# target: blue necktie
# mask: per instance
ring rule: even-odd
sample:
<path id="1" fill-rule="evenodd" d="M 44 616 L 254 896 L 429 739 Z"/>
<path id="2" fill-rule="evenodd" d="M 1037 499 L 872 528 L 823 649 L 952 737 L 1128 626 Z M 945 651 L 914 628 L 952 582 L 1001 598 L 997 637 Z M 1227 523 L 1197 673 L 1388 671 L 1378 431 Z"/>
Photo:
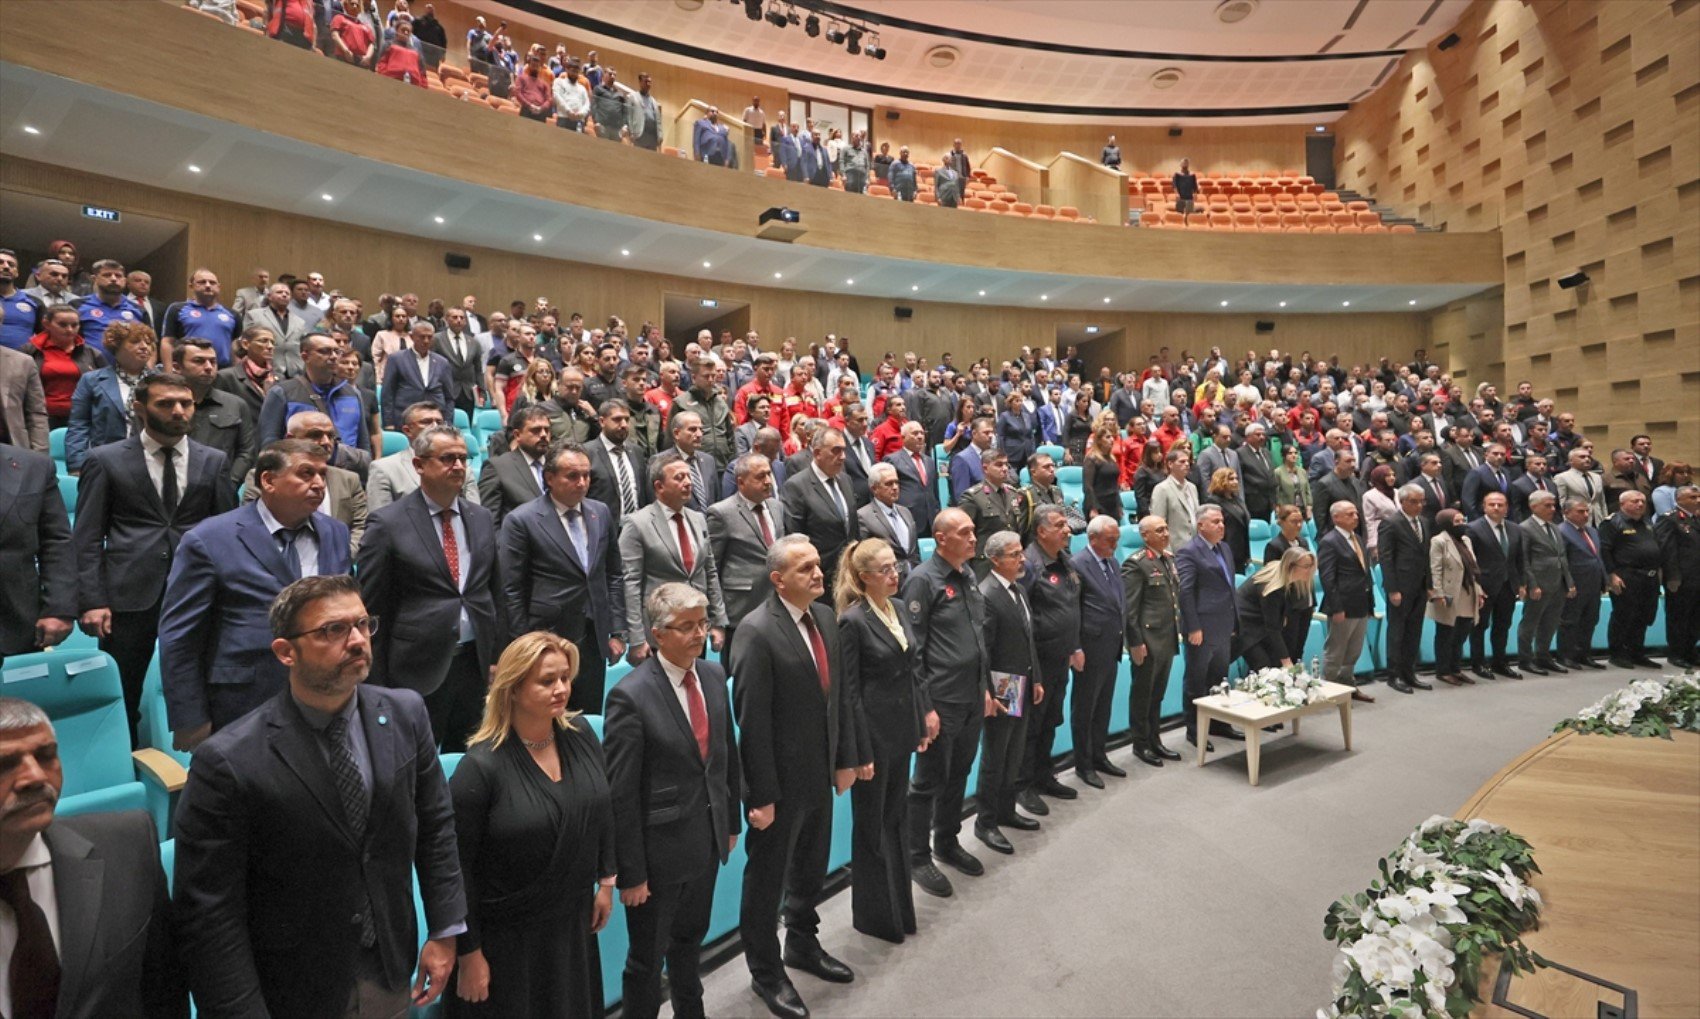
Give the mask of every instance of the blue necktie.
<path id="1" fill-rule="evenodd" d="M 277 541 L 287 570 L 292 579 L 297 580 L 302 579 L 301 563 L 295 549 L 295 544 L 305 528 L 300 526 L 295 528 L 280 528 L 274 535 Z"/>
<path id="2" fill-rule="evenodd" d="M 1220 566 L 1225 580 L 1231 589 L 1234 587 L 1232 570 L 1227 560 L 1223 545 L 1224 544 L 1219 542 L 1212 548 Z"/>

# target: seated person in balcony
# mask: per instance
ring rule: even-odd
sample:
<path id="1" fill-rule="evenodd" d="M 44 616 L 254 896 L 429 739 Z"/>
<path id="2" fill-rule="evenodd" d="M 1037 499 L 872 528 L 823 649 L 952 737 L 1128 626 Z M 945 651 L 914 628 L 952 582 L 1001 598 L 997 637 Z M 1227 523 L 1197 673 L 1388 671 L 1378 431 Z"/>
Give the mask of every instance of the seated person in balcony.
<path id="1" fill-rule="evenodd" d="M 361 0 L 343 0 L 342 8 L 333 17 L 330 24 L 332 54 L 336 59 L 362 67 L 370 68 L 375 58 L 377 46 L 375 33 L 361 18 Z"/>
<path id="2" fill-rule="evenodd" d="M 696 161 L 718 166 L 727 166 L 731 164 L 729 129 L 720 119 L 718 107 L 710 106 L 705 116 L 697 120 L 693 128 L 693 157 Z"/>
<path id="3" fill-rule="evenodd" d="M 591 110 L 591 100 L 586 84 L 580 77 L 581 62 L 575 57 L 570 57 L 567 61 L 564 72 L 554 79 L 552 87 L 557 125 L 568 130 L 582 132 Z"/>
<path id="4" fill-rule="evenodd" d="M 1176 197 L 1176 211 L 1188 217 L 1196 209 L 1195 200 L 1198 190 L 1198 181 L 1196 175 L 1192 173 L 1189 159 L 1183 158 L 1179 170 L 1171 177 Z"/>
<path id="5" fill-rule="evenodd" d="M 962 197 L 965 175 L 956 169 L 951 153 L 947 152 L 941 159 L 940 165 L 934 176 L 933 183 L 937 204 L 944 207 L 957 207 Z"/>
<path id="6" fill-rule="evenodd" d="M 894 197 L 899 201 L 911 202 L 915 200 L 917 188 L 917 169 L 910 159 L 908 146 L 901 146 L 896 160 L 891 163 L 887 171 L 888 182 Z M 882 143 L 882 153 L 885 147 Z"/>
<path id="7" fill-rule="evenodd" d="M 625 89 L 617 85 L 617 73 L 612 67 L 601 70 L 601 82 L 593 90 L 593 114 L 598 136 L 606 140 L 619 141 L 621 128 L 627 124 L 627 95 Z"/>
<path id="8" fill-rule="evenodd" d="M 427 88 L 422 60 L 413 43 L 411 17 L 403 16 L 396 19 L 394 37 L 383 49 L 378 58 L 375 70 L 381 75 Z"/>

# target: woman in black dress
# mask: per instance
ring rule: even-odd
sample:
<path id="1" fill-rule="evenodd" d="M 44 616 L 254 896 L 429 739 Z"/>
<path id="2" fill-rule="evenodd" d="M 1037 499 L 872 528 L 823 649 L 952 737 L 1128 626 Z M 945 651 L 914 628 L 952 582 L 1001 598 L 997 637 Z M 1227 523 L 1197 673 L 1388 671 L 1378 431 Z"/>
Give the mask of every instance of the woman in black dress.
<path id="1" fill-rule="evenodd" d="M 596 936 L 611 915 L 616 870 L 613 820 L 602 746 L 587 725 L 566 709 L 579 659 L 576 646 L 548 632 L 532 632 L 517 639 L 501 654 L 488 692 L 483 721 L 449 783 L 455 811 L 457 838 L 467 903 L 466 932 L 459 936 L 455 993 L 445 995 L 451 1016 L 595 1017 L 603 1015 L 604 1001 Z"/>
<path id="2" fill-rule="evenodd" d="M 1140 465 L 1134 476 L 1133 487 L 1136 497 L 1138 514 L 1141 519 L 1150 514 L 1153 488 L 1168 476 L 1164 463 L 1164 450 L 1160 442 L 1153 439 L 1146 443 L 1142 451 Z"/>
<path id="3" fill-rule="evenodd" d="M 1077 394 L 1065 422 L 1065 463 L 1073 465 L 1083 465 L 1093 426 L 1091 411 L 1091 392 L 1084 391 Z"/>
<path id="4" fill-rule="evenodd" d="M 913 669 L 916 644 L 906 615 L 891 600 L 899 588 L 897 561 L 889 542 L 874 537 L 851 544 L 842 557 L 835 584 L 846 702 L 854 713 L 860 744 L 856 759 L 874 762 L 873 778 L 852 785 L 852 917 L 855 930 L 896 944 L 917 930 L 909 865 L 907 801 L 912 754 L 925 749 L 938 731 L 939 719 L 916 684 Z"/>
<path id="5" fill-rule="evenodd" d="M 1107 515 L 1120 523 L 1125 516 L 1120 501 L 1120 467 L 1115 451 L 1116 434 L 1113 420 L 1108 423 L 1101 423 L 1095 427 L 1084 458 L 1082 481 L 1088 519 L 1098 515 Z"/>
<path id="6" fill-rule="evenodd" d="M 1217 505 L 1222 511 L 1225 527 L 1224 540 L 1232 551 L 1235 565 L 1242 568 L 1250 561 L 1249 512 L 1245 505 L 1238 497 L 1240 485 L 1238 475 L 1232 468 L 1222 467 L 1213 472 L 1209 482 L 1208 492 L 1201 498 L 1200 503 Z"/>
<path id="7" fill-rule="evenodd" d="M 1308 544 L 1301 533 L 1306 519 L 1304 512 L 1300 507 L 1292 504 L 1281 504 L 1276 507 L 1274 517 L 1279 532 L 1268 541 L 1263 551 L 1263 563 L 1270 563 L 1278 560 L 1288 548 L 1293 547 L 1309 550 Z"/>
<path id="8" fill-rule="evenodd" d="M 1236 593 L 1240 630 L 1236 638 L 1241 654 L 1249 671 L 1275 667 L 1284 668 L 1301 661 L 1314 610 L 1313 582 L 1316 566 L 1315 555 L 1305 548 L 1291 547 L 1278 559 L 1269 562 L 1241 583 Z"/>

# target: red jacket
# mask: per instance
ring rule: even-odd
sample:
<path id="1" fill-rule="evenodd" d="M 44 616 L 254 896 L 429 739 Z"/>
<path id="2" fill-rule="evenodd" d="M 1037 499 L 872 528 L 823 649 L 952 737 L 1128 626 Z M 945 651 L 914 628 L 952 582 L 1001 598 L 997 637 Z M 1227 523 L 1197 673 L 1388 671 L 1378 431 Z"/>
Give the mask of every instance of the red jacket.
<path id="1" fill-rule="evenodd" d="M 428 88 L 423 65 L 419 54 L 409 46 L 398 44 L 391 44 L 384 49 L 377 62 L 375 69 L 378 74 L 397 80 L 404 80 L 410 74 L 412 83 L 421 88 Z"/>
<path id="2" fill-rule="evenodd" d="M 883 460 L 886 456 L 903 448 L 901 429 L 908 419 L 900 420 L 892 416 L 888 416 L 872 432 L 870 436 L 874 446 L 875 460 Z"/>
<path id="3" fill-rule="evenodd" d="M 311 43 L 315 40 L 315 20 L 312 0 L 272 0 L 267 27 L 267 35 L 277 39 L 286 25 L 294 27 Z"/>

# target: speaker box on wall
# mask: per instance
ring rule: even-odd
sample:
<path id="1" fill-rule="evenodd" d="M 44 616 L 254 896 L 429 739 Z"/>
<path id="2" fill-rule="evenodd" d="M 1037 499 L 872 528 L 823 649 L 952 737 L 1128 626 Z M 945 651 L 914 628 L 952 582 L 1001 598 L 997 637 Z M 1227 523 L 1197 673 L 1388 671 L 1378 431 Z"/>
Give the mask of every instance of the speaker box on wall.
<path id="1" fill-rule="evenodd" d="M 1274 331 L 1276 327 L 1275 322 L 1267 320 L 1258 320 L 1255 324 L 1256 332 L 1260 334 L 1270 333 Z"/>
<path id="2" fill-rule="evenodd" d="M 1168 137 L 1181 137 L 1183 133 L 1183 129 L 1179 127 L 1172 127 L 1168 129 Z"/>
<path id="3" fill-rule="evenodd" d="M 913 309 L 905 306 L 894 306 L 894 317 L 898 320 L 907 320 L 913 317 Z"/>
<path id="4" fill-rule="evenodd" d="M 884 117 L 889 121 L 898 121 L 900 118 L 900 111 L 892 109 L 894 110 L 887 110 Z"/>
<path id="5" fill-rule="evenodd" d="M 449 252 L 444 254 L 444 263 L 447 268 L 453 270 L 464 270 L 470 268 L 472 261 L 471 257 L 463 254 Z"/>

